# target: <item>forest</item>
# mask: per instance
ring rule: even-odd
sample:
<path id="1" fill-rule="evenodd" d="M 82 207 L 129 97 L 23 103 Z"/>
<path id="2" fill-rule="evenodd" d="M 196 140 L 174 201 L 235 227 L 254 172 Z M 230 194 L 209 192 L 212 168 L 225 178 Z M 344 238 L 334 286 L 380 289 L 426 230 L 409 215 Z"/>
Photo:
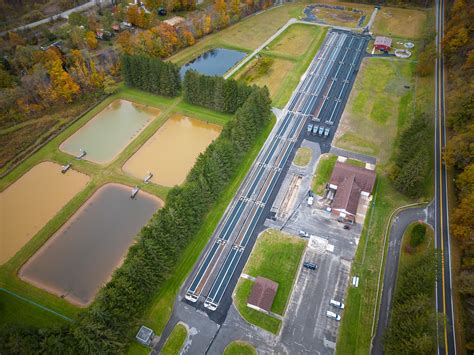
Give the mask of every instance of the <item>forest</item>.
<path id="1" fill-rule="evenodd" d="M 252 146 L 260 132 L 266 127 L 271 118 L 271 103 L 267 89 L 254 86 L 247 89 L 248 95 L 241 107 L 237 109 L 234 116 L 225 126 L 221 134 L 198 158 L 183 185 L 174 188 L 169 192 L 165 207 L 157 212 L 139 234 L 137 243 L 131 247 L 122 266 L 114 272 L 112 279 L 102 288 L 93 304 L 81 314 L 78 320 L 70 326 L 57 329 L 39 329 L 23 327 L 8 327 L 0 330 L 0 353 L 47 353 L 62 354 L 123 353 L 130 341 L 132 332 L 138 329 L 138 319 L 160 286 L 172 272 L 181 253 L 196 234 L 208 213 L 236 173 L 243 158 Z M 165 75 L 166 71 L 160 71 L 165 80 L 170 80 L 170 85 L 174 85 L 174 76 Z M 157 67 L 168 68 L 158 59 L 153 59 L 150 63 L 156 63 Z M 135 82 L 139 80 L 127 72 L 128 80 Z M 140 75 L 140 71 L 135 71 L 133 75 Z M 203 78 L 196 77 L 201 83 Z M 144 60 L 139 56 L 136 60 Z"/>
<path id="2" fill-rule="evenodd" d="M 443 44 L 446 66 L 448 71 L 447 80 L 447 121 L 449 128 L 449 137 L 445 157 L 446 163 L 452 168 L 456 201 L 451 201 L 450 216 L 451 235 L 455 239 L 460 256 L 459 265 L 454 265 L 459 272 L 452 273 L 458 275 L 455 289 L 460 293 L 462 307 L 456 315 L 462 317 L 461 321 L 464 326 L 465 345 L 467 350 L 474 351 L 474 0 L 453 0 L 447 8 L 447 18 L 446 31 Z"/>

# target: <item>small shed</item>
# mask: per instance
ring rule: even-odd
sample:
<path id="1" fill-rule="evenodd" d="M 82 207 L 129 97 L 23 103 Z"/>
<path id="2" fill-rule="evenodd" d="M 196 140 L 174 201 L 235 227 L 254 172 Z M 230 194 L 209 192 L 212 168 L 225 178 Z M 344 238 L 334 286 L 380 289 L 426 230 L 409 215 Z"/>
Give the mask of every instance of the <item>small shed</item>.
<path id="1" fill-rule="evenodd" d="M 387 52 L 391 49 L 392 41 L 392 39 L 388 37 L 381 36 L 377 36 L 375 39 L 374 46 L 375 49 Z"/>
<path id="2" fill-rule="evenodd" d="M 146 346 L 150 346 L 151 342 L 153 339 L 154 335 L 155 335 L 153 330 L 147 327 L 142 325 L 139 330 L 136 336 L 136 340 L 140 343 Z"/>
<path id="3" fill-rule="evenodd" d="M 277 283 L 269 279 L 262 277 L 257 277 L 247 302 L 247 306 L 254 309 L 268 313 L 270 312 L 278 287 Z"/>

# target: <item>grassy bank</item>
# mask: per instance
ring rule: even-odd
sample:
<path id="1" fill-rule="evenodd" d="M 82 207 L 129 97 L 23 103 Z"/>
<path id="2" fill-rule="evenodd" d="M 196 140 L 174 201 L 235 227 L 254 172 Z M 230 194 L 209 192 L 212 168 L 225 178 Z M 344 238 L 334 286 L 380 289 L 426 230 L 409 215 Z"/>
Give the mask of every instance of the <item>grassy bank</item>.
<path id="1" fill-rule="evenodd" d="M 278 289 L 273 302 L 271 310 L 274 313 L 283 315 L 289 298 L 298 269 L 300 261 L 306 245 L 305 241 L 285 234 L 277 230 L 269 229 L 259 236 L 245 267 L 243 272 L 251 276 L 256 277 L 261 276 L 278 283 Z M 247 307 L 247 300 L 254 282 L 244 279 L 239 281 L 234 298 L 236 306 L 240 313 L 247 321 L 256 325 L 273 333 L 277 333 L 279 329 L 281 322 L 277 319 Z"/>
<path id="2" fill-rule="evenodd" d="M 317 166 L 313 180 L 312 187 L 313 191 L 317 194 L 321 196 L 324 191 L 326 184 L 328 183 L 337 159 L 337 156 L 330 154 L 323 154 L 320 158 Z"/>
<path id="3" fill-rule="evenodd" d="M 188 336 L 188 332 L 186 328 L 183 324 L 178 323 L 174 328 L 166 341 L 166 342 L 161 351 L 161 354 L 166 355 L 179 355 L 180 351 L 183 346 L 187 336 Z"/>
<path id="4" fill-rule="evenodd" d="M 297 150 L 295 157 L 293 161 L 293 164 L 303 167 L 309 165 L 307 164 L 311 161 L 312 155 L 312 151 L 310 148 L 302 147 Z"/>
<path id="5" fill-rule="evenodd" d="M 208 215 L 202 227 L 196 236 L 183 253 L 172 275 L 163 285 L 156 295 L 149 309 L 145 314 L 143 318 L 143 323 L 153 329 L 157 334 L 161 334 L 167 322 L 171 315 L 175 299 L 179 289 L 191 270 L 215 229 L 225 210 L 232 199 L 264 143 L 272 128 L 275 123 L 275 118 L 271 122 L 261 134 L 251 150 L 242 162 L 237 174 L 229 185 L 225 192 Z"/>
<path id="6" fill-rule="evenodd" d="M 257 355 L 257 352 L 254 347 L 250 344 L 246 342 L 242 341 L 234 341 L 229 344 L 225 349 L 223 355 Z"/>

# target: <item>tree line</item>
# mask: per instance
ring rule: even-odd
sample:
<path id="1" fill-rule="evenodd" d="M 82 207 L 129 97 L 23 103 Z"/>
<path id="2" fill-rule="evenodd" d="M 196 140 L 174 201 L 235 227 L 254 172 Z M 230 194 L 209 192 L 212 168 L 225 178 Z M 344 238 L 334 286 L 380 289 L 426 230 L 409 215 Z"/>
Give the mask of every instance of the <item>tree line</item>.
<path id="1" fill-rule="evenodd" d="M 404 266 L 397 274 L 397 284 L 393 300 L 389 326 L 384 337 L 384 350 L 388 355 L 392 354 L 396 355 L 405 354 L 432 354 L 436 352 L 437 338 L 436 340 L 437 315 L 434 308 L 434 292 L 438 261 L 438 257 L 433 253 L 427 253 L 417 258 Z"/>
<path id="2" fill-rule="evenodd" d="M 179 95 L 181 83 L 180 81 L 179 68 L 174 64 L 170 62 L 165 62 L 158 59 L 137 55 L 131 56 L 126 54 L 122 56 L 122 75 L 126 85 L 135 88 L 152 93 L 171 97 Z"/>
<path id="3" fill-rule="evenodd" d="M 429 175 L 432 157 L 431 158 L 432 151 L 431 147 L 432 125 L 428 116 L 418 112 L 410 123 L 410 125 L 403 130 L 399 137 L 398 148 L 395 156 L 393 169 L 390 176 L 395 188 L 400 192 L 412 198 L 417 198 L 421 196 L 425 193 L 425 185 Z"/>
<path id="4" fill-rule="evenodd" d="M 457 333 L 468 353 L 474 351 L 474 206 L 474 94 L 472 82 L 474 82 L 474 0 L 455 0 L 447 4 L 447 21 L 443 46 L 447 71 L 447 86 L 446 99 L 448 131 L 449 133 L 445 159 L 453 174 L 456 199 L 450 209 L 450 232 L 459 248 L 461 256 L 458 264 L 453 265 L 456 271 L 453 288 L 455 292 L 460 294 L 462 309 L 457 314 L 460 318 L 465 331 Z"/>
<path id="5" fill-rule="evenodd" d="M 234 117 L 225 125 L 221 134 L 199 157 L 182 185 L 174 188 L 169 192 L 165 206 L 154 215 L 151 220 L 140 232 L 137 241 L 129 250 L 123 265 L 115 271 L 111 280 L 101 289 L 92 305 L 80 315 L 76 322 L 69 326 L 55 329 L 39 329 L 24 327 L 5 327 L 0 330 L 0 353 L 51 353 L 60 354 L 124 353 L 129 342 L 131 333 L 137 329 L 139 319 L 146 307 L 171 273 L 184 249 L 195 236 L 203 224 L 205 217 L 222 194 L 238 171 L 241 162 L 254 143 L 256 138 L 269 123 L 271 116 L 271 103 L 267 89 L 252 87 L 246 100 L 236 111 Z"/>
<path id="6" fill-rule="evenodd" d="M 259 91 L 254 87 L 252 88 L 244 83 L 231 79 L 226 80 L 221 77 L 201 75 L 195 71 L 190 70 L 186 72 L 183 82 L 183 95 L 185 100 L 189 103 L 227 113 L 235 113 L 239 107 L 241 107 L 252 91 Z"/>

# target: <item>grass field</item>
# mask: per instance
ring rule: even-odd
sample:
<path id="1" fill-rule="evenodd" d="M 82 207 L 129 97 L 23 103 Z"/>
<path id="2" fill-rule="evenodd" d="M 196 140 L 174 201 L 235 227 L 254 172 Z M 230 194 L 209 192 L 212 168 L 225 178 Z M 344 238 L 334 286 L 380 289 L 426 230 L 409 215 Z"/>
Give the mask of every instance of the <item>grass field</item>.
<path id="1" fill-rule="evenodd" d="M 161 354 L 166 355 L 179 355 L 180 351 L 183 346 L 185 341 L 188 334 L 186 327 L 183 325 L 178 323 L 174 328 L 166 341 L 166 342 L 161 351 Z"/>
<path id="2" fill-rule="evenodd" d="M 320 158 L 314 176 L 312 186 L 313 191 L 318 195 L 322 195 L 324 191 L 326 185 L 329 181 L 332 172 L 338 156 L 331 154 L 323 154 Z"/>
<path id="3" fill-rule="evenodd" d="M 224 351 L 223 355 L 257 355 L 257 352 L 254 347 L 250 344 L 246 342 L 242 341 L 234 341 L 227 345 L 227 346 Z"/>
<path id="4" fill-rule="evenodd" d="M 67 324 L 68 322 L 62 318 L 56 315 L 20 299 L 0 290 L 0 326 L 5 325 L 10 326 L 15 324 L 31 326 L 41 328 L 61 326 Z"/>
<path id="5" fill-rule="evenodd" d="M 264 55 L 262 58 L 271 58 L 271 66 L 265 74 L 258 73 L 257 59 L 252 59 L 245 68 L 245 71 L 240 72 L 236 78 L 241 79 L 250 84 L 254 84 L 262 87 L 266 85 L 272 98 L 277 96 L 280 90 L 284 85 L 286 79 L 294 68 L 294 63 L 290 60 L 279 58 L 273 58 Z"/>
<path id="6" fill-rule="evenodd" d="M 306 245 L 306 242 L 297 238 L 287 235 L 277 230 L 269 229 L 259 236 L 245 267 L 243 272 L 254 277 L 261 276 L 272 280 L 278 283 L 278 289 L 271 309 L 273 313 L 283 315 L 288 301 L 298 269 L 300 261 Z M 244 319 L 273 333 L 277 333 L 281 323 L 279 320 L 257 311 L 246 306 L 248 297 L 253 286 L 253 282 L 246 279 L 239 280 L 236 290 L 234 298 L 237 308 Z"/>
<path id="7" fill-rule="evenodd" d="M 157 334 L 161 334 L 171 315 L 175 299 L 180 287 L 185 280 L 212 234 L 224 212 L 244 178 L 247 172 L 264 143 L 276 120 L 272 120 L 268 127 L 264 130 L 247 156 L 242 162 L 237 174 L 225 192 L 208 215 L 202 227 L 183 253 L 172 274 L 155 296 L 154 300 L 142 319 L 142 323 L 153 329 Z"/>
<path id="8" fill-rule="evenodd" d="M 19 166 L 4 178 L 0 180 L 0 190 L 5 189 L 31 168 L 42 161 L 51 161 L 64 164 L 72 160 L 71 156 L 61 152 L 58 148 L 61 142 L 72 134 L 85 124 L 112 101 L 118 98 L 127 99 L 160 108 L 161 112 L 136 139 L 131 142 L 114 161 L 107 165 L 100 166 L 91 162 L 74 160 L 73 168 L 90 176 L 91 180 L 84 189 L 70 201 L 13 257 L 6 263 L 0 267 L 0 286 L 21 295 L 70 318 L 75 318 L 80 311 L 80 309 L 57 297 L 20 280 L 17 276 L 17 271 L 73 214 L 100 186 L 110 182 L 116 182 L 131 186 L 140 185 L 144 190 L 165 200 L 169 188 L 153 184 L 143 185 L 141 179 L 137 179 L 122 173 L 121 167 L 129 157 L 139 149 L 173 113 L 180 113 L 214 123 L 223 124 L 229 120 L 231 116 L 218 113 L 183 103 L 180 98 L 170 99 L 123 87 L 117 94 L 113 95 L 102 102 Z M 7 312 L 13 312 L 18 308 L 18 304 L 9 303 Z M 33 308 L 31 317 L 35 317 Z"/>
<path id="9" fill-rule="evenodd" d="M 371 334 L 374 311 L 376 304 L 377 288 L 381 256 L 384 251 L 383 246 L 385 229 L 389 221 L 390 215 L 393 210 L 410 202 L 403 196 L 397 193 L 393 188 L 388 178 L 382 174 L 378 174 L 375 196 L 367 215 L 358 248 L 352 266 L 351 275 L 356 275 L 360 277 L 359 288 L 349 287 L 346 299 L 346 306 L 339 330 L 336 349 L 336 353 L 341 355 L 352 354 L 364 355 L 370 352 Z"/>
<path id="10" fill-rule="evenodd" d="M 308 164 L 311 160 L 312 155 L 312 151 L 310 148 L 302 147 L 297 150 L 294 160 L 292 161 L 295 165 L 303 167 L 308 165 Z"/>
<path id="11" fill-rule="evenodd" d="M 256 75 L 257 67 L 257 59 L 252 60 L 240 70 L 236 73 L 235 78 L 245 80 L 247 83 L 262 86 L 266 85 L 270 91 L 273 106 L 283 108 L 286 104 L 295 88 L 298 84 L 302 75 L 319 49 L 326 35 L 327 29 L 317 26 L 298 24 L 291 26 L 271 43 L 267 48 L 263 50 L 260 54 L 263 58 L 270 58 L 274 61 L 268 71 L 263 75 Z"/>
<path id="12" fill-rule="evenodd" d="M 378 13 L 375 20 L 373 29 L 372 29 L 375 35 L 385 35 L 395 37 L 400 37 L 408 39 L 417 39 L 421 37 L 428 15 L 428 11 L 415 9 L 406 9 L 389 7 L 382 7 Z"/>
<path id="13" fill-rule="evenodd" d="M 415 108 L 413 100 L 416 83 L 413 78 L 414 65 L 411 61 L 395 60 L 390 60 L 379 58 L 368 58 L 364 60 L 345 109 L 336 136 L 336 146 L 377 157 L 380 162 L 385 163 L 389 161 L 399 129 L 409 120 L 413 117 Z"/>
<path id="14" fill-rule="evenodd" d="M 278 38 L 271 42 L 267 48 L 271 51 L 279 54 L 297 57 L 303 55 L 308 50 L 308 46 L 312 41 L 317 40 L 323 31 L 321 27 L 300 24 L 296 24 L 291 26 L 282 34 Z"/>

